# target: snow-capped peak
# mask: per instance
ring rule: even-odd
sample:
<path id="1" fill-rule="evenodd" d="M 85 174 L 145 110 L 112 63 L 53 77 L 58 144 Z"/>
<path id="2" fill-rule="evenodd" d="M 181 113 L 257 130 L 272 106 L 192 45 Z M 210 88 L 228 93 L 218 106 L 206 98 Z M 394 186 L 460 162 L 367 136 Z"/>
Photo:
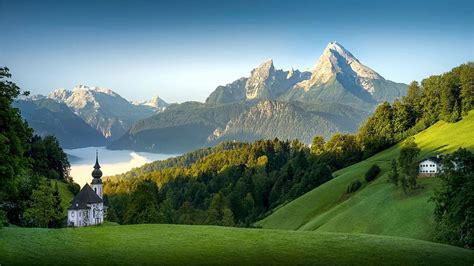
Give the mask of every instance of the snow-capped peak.
<path id="1" fill-rule="evenodd" d="M 362 87 L 367 91 L 372 94 L 374 93 L 374 87 L 370 81 L 376 79 L 384 79 L 378 73 L 366 66 L 360 63 L 357 58 L 340 44 L 334 41 L 328 44 L 312 70 L 312 74 L 311 79 L 300 84 L 305 90 L 309 90 L 311 87 L 326 83 L 335 78 L 337 74 L 341 75 L 350 76 L 357 79 Z"/>

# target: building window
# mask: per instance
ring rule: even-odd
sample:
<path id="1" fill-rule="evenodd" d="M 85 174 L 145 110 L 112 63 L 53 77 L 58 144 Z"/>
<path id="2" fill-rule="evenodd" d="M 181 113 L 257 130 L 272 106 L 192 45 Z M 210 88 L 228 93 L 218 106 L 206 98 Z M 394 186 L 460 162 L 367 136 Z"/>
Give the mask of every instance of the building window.
<path id="1" fill-rule="evenodd" d="M 97 188 L 95 186 L 94 190 L 96 194 L 97 192 Z"/>

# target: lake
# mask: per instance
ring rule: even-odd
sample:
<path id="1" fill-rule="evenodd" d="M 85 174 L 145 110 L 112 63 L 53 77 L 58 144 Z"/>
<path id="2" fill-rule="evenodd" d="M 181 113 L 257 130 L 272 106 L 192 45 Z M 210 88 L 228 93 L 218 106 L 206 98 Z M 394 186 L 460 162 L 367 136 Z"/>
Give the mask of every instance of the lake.
<path id="1" fill-rule="evenodd" d="M 172 157 L 177 156 L 177 154 L 161 154 L 142 152 L 137 152 L 129 150 L 109 150 L 104 147 L 85 147 L 87 148 L 69 149 L 63 149 L 70 156 L 71 170 L 70 174 L 77 183 L 82 186 L 86 183 L 90 183 L 92 179 L 91 175 L 95 161 L 96 149 L 99 154 L 99 162 L 104 176 L 108 176 L 123 173 L 128 171 L 132 168 L 141 166 L 149 162 L 166 159 Z"/>

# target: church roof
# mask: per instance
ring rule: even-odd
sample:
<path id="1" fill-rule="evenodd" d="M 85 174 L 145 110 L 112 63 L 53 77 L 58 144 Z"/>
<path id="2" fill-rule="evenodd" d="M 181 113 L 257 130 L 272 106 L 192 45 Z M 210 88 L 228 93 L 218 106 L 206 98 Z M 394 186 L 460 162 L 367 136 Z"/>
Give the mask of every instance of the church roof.
<path id="1" fill-rule="evenodd" d="M 102 203 L 103 201 L 89 185 L 90 184 L 86 184 L 74 198 L 71 202 L 71 206 L 68 208 L 69 210 L 86 209 L 88 204 L 98 203 Z"/>

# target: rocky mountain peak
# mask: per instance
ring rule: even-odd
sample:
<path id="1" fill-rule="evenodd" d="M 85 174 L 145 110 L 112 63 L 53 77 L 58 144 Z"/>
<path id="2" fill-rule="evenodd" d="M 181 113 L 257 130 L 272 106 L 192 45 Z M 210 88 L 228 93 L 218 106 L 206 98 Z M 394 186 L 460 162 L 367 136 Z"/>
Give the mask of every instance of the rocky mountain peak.
<path id="1" fill-rule="evenodd" d="M 251 74 L 247 81 L 246 86 L 246 99 L 254 99 L 258 97 L 265 88 L 268 80 L 274 74 L 275 70 L 272 59 L 267 59 L 261 64 L 256 68 L 251 71 Z"/>
<path id="2" fill-rule="evenodd" d="M 360 62 L 352 53 L 347 50 L 340 44 L 334 41 L 328 44 L 312 70 L 312 75 L 310 79 L 299 84 L 306 92 L 313 87 L 321 85 L 329 82 L 337 77 L 352 80 L 358 80 L 362 88 L 371 94 L 373 94 L 375 89 L 368 80 L 384 79 L 377 72 L 362 64 Z"/>
<path id="3" fill-rule="evenodd" d="M 157 109 L 162 109 L 166 108 L 169 104 L 157 95 L 154 95 L 150 100 L 146 101 L 132 101 L 131 103 L 135 105 L 139 105 L 148 106 Z"/>

